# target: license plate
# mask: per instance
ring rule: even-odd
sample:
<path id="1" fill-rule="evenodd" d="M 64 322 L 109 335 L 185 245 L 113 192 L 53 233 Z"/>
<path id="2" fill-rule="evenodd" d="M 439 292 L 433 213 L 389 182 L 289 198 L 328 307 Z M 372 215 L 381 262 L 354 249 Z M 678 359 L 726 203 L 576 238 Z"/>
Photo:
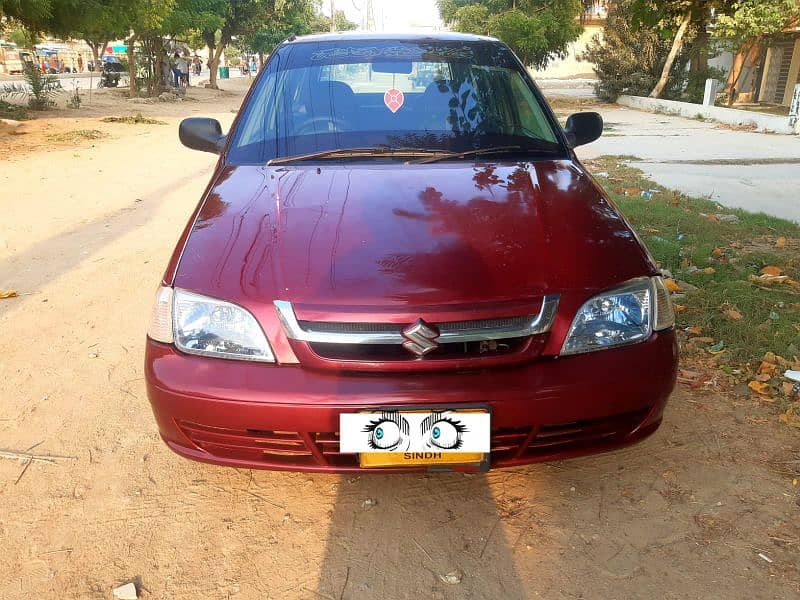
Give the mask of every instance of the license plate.
<path id="1" fill-rule="evenodd" d="M 390 407 L 354 413 L 344 413 L 340 415 L 340 452 L 359 454 L 361 468 L 417 466 L 442 466 L 449 467 L 457 465 L 481 466 L 486 463 L 490 447 L 490 414 L 487 408 L 475 408 L 447 407 L 400 409 Z"/>
<path id="2" fill-rule="evenodd" d="M 369 453 L 360 453 L 359 458 L 361 468 L 402 467 L 425 466 L 481 466 L 487 456 L 483 453 L 441 453 L 437 452 L 415 453 L 398 453 L 394 452 L 382 453 L 371 452 Z"/>

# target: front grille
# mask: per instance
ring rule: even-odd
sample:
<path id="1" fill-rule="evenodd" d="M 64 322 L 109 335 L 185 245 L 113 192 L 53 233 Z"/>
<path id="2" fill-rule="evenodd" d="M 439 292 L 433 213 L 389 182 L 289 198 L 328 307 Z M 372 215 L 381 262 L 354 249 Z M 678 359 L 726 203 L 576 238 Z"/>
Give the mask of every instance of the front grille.
<path id="1" fill-rule="evenodd" d="M 493 462 L 506 460 L 517 457 L 522 458 L 556 453 L 560 451 L 574 450 L 622 437 L 628 434 L 641 424 L 649 413 L 649 409 L 595 419 L 555 424 L 544 424 L 532 427 L 499 429 L 493 431 L 491 448 Z"/>
<path id="2" fill-rule="evenodd" d="M 346 344 L 310 343 L 310 347 L 314 353 L 323 358 L 330 360 L 355 361 L 377 361 L 381 362 L 408 361 L 418 360 L 418 357 L 412 354 L 399 345 L 393 344 Z M 523 338 L 498 339 L 490 342 L 468 342 L 444 343 L 426 356 L 426 360 L 436 359 L 445 360 L 449 359 L 485 357 L 512 354 L 520 351 L 526 346 L 527 340 Z"/>
<path id="3" fill-rule="evenodd" d="M 354 468 L 358 466 L 358 455 L 339 453 L 339 432 L 296 432 L 256 429 L 232 429 L 208 426 L 181 420 L 178 426 L 194 445 L 217 458 L 291 467 L 304 467 Z M 602 418 L 554 424 L 544 424 L 515 428 L 494 428 L 491 437 L 491 462 L 493 466 L 502 466 L 527 459 L 545 458 L 563 452 L 571 452 L 621 440 L 642 423 L 649 413 L 647 409 Z"/>
<path id="4" fill-rule="evenodd" d="M 353 333 L 395 333 L 399 335 L 406 324 L 349 322 L 318 322 L 298 320 L 303 330 L 310 332 L 342 334 Z M 442 334 L 454 332 L 501 329 L 522 329 L 533 320 L 534 316 L 515 317 L 459 321 L 436 323 L 437 327 Z"/>

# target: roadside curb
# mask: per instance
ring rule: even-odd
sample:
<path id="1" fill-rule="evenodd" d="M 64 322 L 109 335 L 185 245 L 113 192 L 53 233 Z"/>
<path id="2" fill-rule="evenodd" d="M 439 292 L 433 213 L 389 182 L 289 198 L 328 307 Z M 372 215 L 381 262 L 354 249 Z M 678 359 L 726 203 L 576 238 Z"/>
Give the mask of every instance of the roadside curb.
<path id="1" fill-rule="evenodd" d="M 660 99 L 646 97 L 622 95 L 617 100 L 617 104 L 635 109 L 694 119 L 700 118 L 730 125 L 745 127 L 753 127 L 756 131 L 790 135 L 800 135 L 800 122 L 793 127 L 789 125 L 789 116 L 764 114 L 751 111 Z"/>

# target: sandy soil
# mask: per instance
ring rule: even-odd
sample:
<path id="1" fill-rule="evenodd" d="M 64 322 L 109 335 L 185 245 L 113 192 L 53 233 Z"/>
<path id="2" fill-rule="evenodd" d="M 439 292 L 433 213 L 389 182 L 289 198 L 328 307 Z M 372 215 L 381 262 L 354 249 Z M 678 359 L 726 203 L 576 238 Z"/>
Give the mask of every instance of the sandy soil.
<path id="1" fill-rule="evenodd" d="M 579 598 L 788 598 L 800 595 L 798 487 L 791 482 L 800 476 L 800 441 L 777 422 L 772 411 L 749 398 L 722 398 L 713 389 L 675 391 L 661 431 L 640 446 L 601 456 L 467 476 L 461 474 L 348 477 L 242 471 L 192 463 L 171 454 L 159 440 L 145 394 L 142 377 L 144 332 L 154 289 L 180 231 L 207 182 L 215 157 L 180 148 L 175 126 L 180 116 L 203 113 L 229 122 L 244 90 L 222 95 L 197 90 L 198 102 L 136 106 L 110 94 L 89 111 L 60 111 L 30 125 L 29 135 L 0 140 L 0 289 L 17 289 L 22 297 L 0 301 L 0 449 L 62 456 L 51 463 L 0 459 L 0 598 L 111 598 L 113 586 L 136 579 L 142 598 L 458 599 Z M 52 147 L 43 136 L 72 129 L 97 129 L 109 133 L 107 138 Z M 117 125 L 98 122 L 100 115 L 137 113 L 163 118 L 169 125 Z"/>

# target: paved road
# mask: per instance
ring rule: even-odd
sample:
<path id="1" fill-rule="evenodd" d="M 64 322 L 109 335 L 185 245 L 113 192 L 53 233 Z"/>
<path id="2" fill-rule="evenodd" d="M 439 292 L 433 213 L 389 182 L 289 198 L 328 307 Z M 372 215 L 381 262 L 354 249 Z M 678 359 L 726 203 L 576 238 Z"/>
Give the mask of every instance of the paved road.
<path id="1" fill-rule="evenodd" d="M 634 164 L 660 184 L 692 195 L 708 197 L 726 206 L 766 213 L 800 222 L 800 136 L 775 135 L 725 129 L 713 123 L 643 112 L 616 106 L 600 107 L 606 123 L 606 132 L 600 140 L 579 150 L 580 157 L 590 158 L 602 155 L 633 155 L 643 160 Z"/>

